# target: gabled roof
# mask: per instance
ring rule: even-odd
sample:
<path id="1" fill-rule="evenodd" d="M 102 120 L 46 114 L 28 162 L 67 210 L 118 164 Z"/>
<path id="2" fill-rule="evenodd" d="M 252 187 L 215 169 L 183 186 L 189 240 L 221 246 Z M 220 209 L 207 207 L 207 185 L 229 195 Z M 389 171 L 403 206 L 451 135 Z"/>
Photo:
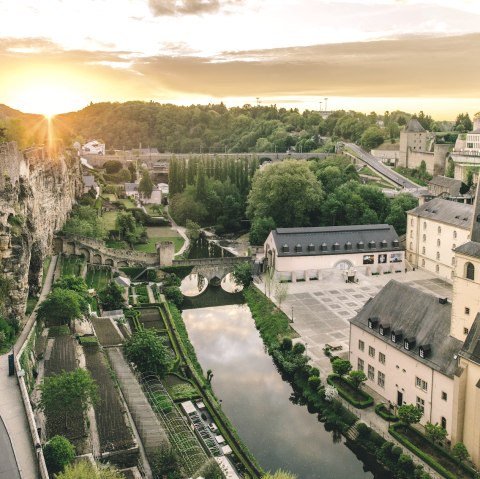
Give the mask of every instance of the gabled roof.
<path id="1" fill-rule="evenodd" d="M 437 175 L 432 178 L 429 182 L 429 186 L 430 185 L 441 187 L 448 191 L 451 196 L 460 196 L 463 194 L 462 191 L 468 191 L 468 186 L 460 180 L 443 176 Z"/>
<path id="2" fill-rule="evenodd" d="M 451 201 L 440 198 L 435 198 L 409 211 L 408 214 L 419 217 L 431 219 L 454 226 L 465 229 L 470 229 L 471 222 L 471 218 L 473 214 L 473 206 L 468 204 L 460 203 L 455 201 Z"/>
<path id="3" fill-rule="evenodd" d="M 360 253 L 367 253 L 391 251 L 402 251 L 399 238 L 393 227 L 387 224 L 378 224 L 374 225 L 362 225 L 294 228 L 278 228 L 272 231 L 273 238 L 277 252 L 277 256 L 307 256 Z"/>
<path id="4" fill-rule="evenodd" d="M 456 362 L 454 357 L 462 348 L 462 341 L 450 336 L 451 308 L 451 303 L 440 304 L 439 298 L 416 289 L 403 283 L 391 280 L 373 299 L 369 300 L 356 316 L 350 320 L 352 324 L 373 335 L 378 339 L 388 343 L 390 347 L 400 350 L 405 354 L 452 378 L 456 368 Z M 402 330 L 403 336 L 402 340 L 394 343 L 391 339 L 390 334 L 382 336 L 377 329 L 369 329 L 368 324 L 368 318 L 379 317 L 379 324 L 389 324 L 392 331 Z M 404 349 L 404 338 L 415 338 L 415 347 L 409 350 Z M 425 358 L 419 357 L 419 347 L 430 345 L 429 355 Z"/>
<path id="5" fill-rule="evenodd" d="M 426 131 L 417 119 L 410 119 L 406 126 L 405 131 L 408 132 L 413 132 L 417 133 Z"/>
<path id="6" fill-rule="evenodd" d="M 457 253 L 465 254 L 465 255 L 477 258 L 480 258 L 480 243 L 471 241 L 457 247 L 454 251 Z"/>

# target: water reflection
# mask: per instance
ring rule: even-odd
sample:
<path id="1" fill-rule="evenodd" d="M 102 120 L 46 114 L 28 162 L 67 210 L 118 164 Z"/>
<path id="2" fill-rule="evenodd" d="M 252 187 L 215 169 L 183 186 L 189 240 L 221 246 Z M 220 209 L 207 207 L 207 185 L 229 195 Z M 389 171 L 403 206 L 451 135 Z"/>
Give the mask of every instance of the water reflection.
<path id="1" fill-rule="evenodd" d="M 222 406 L 241 436 L 265 470 L 287 469 L 296 474 L 299 479 L 337 478 L 342 479 L 363 479 L 375 477 L 371 473 L 363 471 L 363 464 L 344 446 L 342 436 L 335 435 L 334 439 L 305 407 L 297 406 L 290 401 L 292 390 L 289 384 L 282 380 L 271 359 L 264 350 L 264 345 L 255 327 L 250 311 L 246 305 L 230 305 L 183 311 L 183 317 L 191 340 L 204 370 L 211 369 L 214 374 L 212 384 L 217 396 L 222 399 Z"/>
<path id="2" fill-rule="evenodd" d="M 221 286 L 223 290 L 229 293 L 237 293 L 243 290 L 243 286 L 242 285 L 238 285 L 235 281 L 232 273 L 228 273 L 222 280 L 221 282 Z"/>
<path id="3" fill-rule="evenodd" d="M 183 279 L 180 286 L 180 290 L 184 296 L 193 297 L 197 296 L 204 292 L 208 285 L 208 281 L 205 277 L 201 275 L 196 273 L 192 273 Z"/>

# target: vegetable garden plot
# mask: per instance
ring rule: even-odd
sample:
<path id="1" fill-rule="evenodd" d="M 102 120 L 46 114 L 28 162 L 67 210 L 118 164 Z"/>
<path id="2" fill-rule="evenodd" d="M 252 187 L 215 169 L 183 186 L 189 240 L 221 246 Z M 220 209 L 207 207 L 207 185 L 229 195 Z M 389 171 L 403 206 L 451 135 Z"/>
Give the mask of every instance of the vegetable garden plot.
<path id="1" fill-rule="evenodd" d="M 99 391 L 99 402 L 94 406 L 97 426 L 102 453 L 120 450 L 128 449 L 135 446 L 131 431 L 127 425 L 123 406 L 119 398 L 117 389 L 112 379 L 111 373 L 107 365 L 105 357 L 98 347 L 94 345 L 84 346 L 84 349 L 87 368 L 98 385 Z"/>
<path id="2" fill-rule="evenodd" d="M 102 346 L 111 346 L 121 344 L 123 340 L 115 327 L 109 318 L 98 318 L 92 317 L 91 319 L 94 329 L 99 341 Z"/>

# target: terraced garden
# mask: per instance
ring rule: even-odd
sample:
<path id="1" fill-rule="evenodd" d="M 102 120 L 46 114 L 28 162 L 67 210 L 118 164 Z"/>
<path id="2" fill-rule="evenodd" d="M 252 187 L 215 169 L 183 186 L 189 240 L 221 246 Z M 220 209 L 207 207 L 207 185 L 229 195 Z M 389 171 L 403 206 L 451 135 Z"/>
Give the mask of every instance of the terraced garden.
<path id="1" fill-rule="evenodd" d="M 102 346 L 112 346 L 120 344 L 124 341 L 110 319 L 108 318 L 99 318 L 91 317 L 91 321 L 93 325 L 96 335 L 99 341 Z"/>
<path id="2" fill-rule="evenodd" d="M 89 288 L 93 288 L 98 291 L 106 287 L 108 283 L 111 278 L 111 269 L 108 267 L 103 267 L 95 265 L 88 265 L 87 274 L 85 280 Z"/>
<path id="3" fill-rule="evenodd" d="M 72 256 L 74 255 L 66 257 L 64 256 L 61 257 L 61 263 L 60 267 L 61 271 L 61 275 L 64 276 L 69 275 L 80 276 L 83 268 L 85 264 L 85 259 L 81 256 Z"/>

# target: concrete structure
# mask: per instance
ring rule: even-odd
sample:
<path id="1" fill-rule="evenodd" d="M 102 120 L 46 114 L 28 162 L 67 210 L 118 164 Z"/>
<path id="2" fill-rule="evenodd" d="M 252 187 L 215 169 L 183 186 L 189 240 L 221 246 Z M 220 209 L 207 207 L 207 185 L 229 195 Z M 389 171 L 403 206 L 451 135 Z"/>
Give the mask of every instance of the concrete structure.
<path id="1" fill-rule="evenodd" d="M 451 435 L 452 425 L 454 375 L 457 365 L 454 357 L 462 345 L 461 341 L 449 335 L 451 306 L 447 301 L 417 290 L 407 285 L 392 280 L 370 301 L 362 308 L 356 317 L 351 320 L 350 335 L 350 360 L 354 368 L 366 372 L 368 386 L 394 405 L 415 404 L 424 412 L 420 423 L 431 422 L 441 424 Z"/>
<path id="2" fill-rule="evenodd" d="M 99 185 L 95 182 L 95 177 L 91 175 L 84 175 L 83 177 L 82 175 L 83 185 L 83 194 L 87 194 L 88 193 L 93 189 L 95 192 L 95 198 L 99 198 L 98 197 L 100 193 L 100 189 Z"/>
<path id="3" fill-rule="evenodd" d="M 279 279 L 292 281 L 317 279 L 321 278 L 321 271 L 334 269 L 343 270 L 357 270 L 366 274 L 384 274 L 404 270 L 404 253 L 397 234 L 391 225 L 365 225 L 330 227 L 292 228 L 278 228 L 270 233 L 264 245 L 266 267 L 272 268 Z"/>
<path id="4" fill-rule="evenodd" d="M 454 249 L 468 240 L 473 206 L 468 204 L 459 203 L 439 198 L 436 198 L 414 209 L 407 212 L 406 255 L 407 259 L 414 267 L 423 268 L 449 281 L 453 281 L 455 264 L 455 256 Z"/>

